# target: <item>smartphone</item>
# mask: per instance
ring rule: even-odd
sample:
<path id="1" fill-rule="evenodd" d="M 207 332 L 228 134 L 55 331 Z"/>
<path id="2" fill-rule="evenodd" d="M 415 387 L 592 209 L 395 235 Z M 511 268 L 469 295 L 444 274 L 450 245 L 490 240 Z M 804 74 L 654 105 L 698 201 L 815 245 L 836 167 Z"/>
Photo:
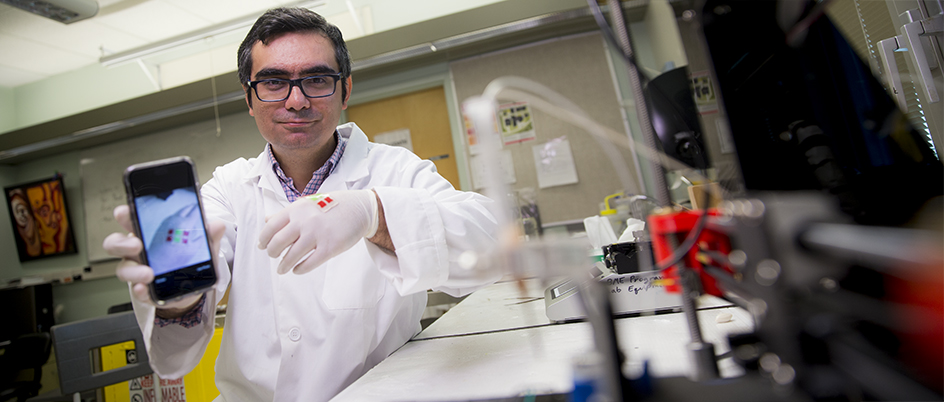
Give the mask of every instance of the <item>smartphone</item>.
<path id="1" fill-rule="evenodd" d="M 124 174 L 124 182 L 135 233 L 144 245 L 141 257 L 142 261 L 153 269 L 155 277 L 150 286 L 151 299 L 159 305 L 208 290 L 216 284 L 217 278 L 213 263 L 204 211 L 198 187 L 198 181 L 193 162 L 187 156 L 182 156 L 133 165 L 127 168 Z"/>

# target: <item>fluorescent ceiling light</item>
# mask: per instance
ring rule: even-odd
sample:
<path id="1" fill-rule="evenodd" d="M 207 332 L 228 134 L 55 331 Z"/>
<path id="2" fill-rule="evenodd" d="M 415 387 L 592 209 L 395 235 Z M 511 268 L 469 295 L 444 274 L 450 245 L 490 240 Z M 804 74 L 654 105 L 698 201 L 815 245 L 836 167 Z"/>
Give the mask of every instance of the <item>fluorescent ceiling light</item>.
<path id="1" fill-rule="evenodd" d="M 246 31 L 255 21 L 260 16 L 258 14 L 248 16 L 211 26 L 144 46 L 129 50 L 101 57 L 99 61 L 104 66 L 108 67 L 123 64 L 171 50 L 180 48 L 188 45 L 240 31 Z M 308 1 L 297 2 L 294 6 L 302 7 L 311 9 L 326 4 L 326 0 L 314 1 Z M 11 0 L 0 0 L 4 2 Z"/>
<path id="2" fill-rule="evenodd" d="M 55 20 L 62 23 L 68 24 L 94 16 L 99 11 L 99 6 L 96 0 L 0 0 L 0 3 L 4 3 L 41 16 Z"/>

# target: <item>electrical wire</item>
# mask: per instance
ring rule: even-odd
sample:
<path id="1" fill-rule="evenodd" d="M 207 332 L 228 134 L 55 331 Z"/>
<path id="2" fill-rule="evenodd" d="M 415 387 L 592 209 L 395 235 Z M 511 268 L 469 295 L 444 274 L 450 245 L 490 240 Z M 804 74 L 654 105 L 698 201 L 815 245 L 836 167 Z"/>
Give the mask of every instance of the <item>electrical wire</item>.
<path id="1" fill-rule="evenodd" d="M 699 249 L 699 255 L 706 257 L 719 266 L 729 267 L 731 264 L 727 256 L 720 252 L 712 250 Z M 700 261 L 704 264 L 706 262 Z"/>
<path id="2" fill-rule="evenodd" d="M 594 0 L 587 0 L 594 19 L 602 35 L 609 44 L 619 50 L 620 55 L 627 66 L 634 98 L 641 98 L 642 102 L 636 102 L 637 116 L 639 125 L 645 141 L 649 148 L 658 149 L 663 147 L 653 126 L 649 110 L 649 103 L 654 107 L 659 104 L 646 98 L 661 99 L 672 107 L 659 113 L 665 117 L 671 116 L 671 120 L 680 126 L 679 132 L 685 131 L 693 133 L 693 140 L 690 144 L 697 158 L 706 161 L 707 153 L 697 136 L 702 133 L 702 129 L 697 123 L 689 124 L 688 116 L 665 90 L 659 85 L 651 85 L 651 80 L 644 72 L 644 67 L 637 63 L 629 33 L 623 22 L 620 1 L 610 1 L 610 11 L 613 17 L 613 26 L 608 24 L 598 3 Z M 661 189 L 666 186 L 664 174 L 659 172 L 661 168 L 657 166 L 652 166 L 653 173 L 654 195 L 658 202 L 663 206 L 671 205 L 671 197 L 667 188 Z M 687 167 L 698 169 L 694 164 Z M 658 153 L 665 153 L 661 149 Z"/>
<path id="3" fill-rule="evenodd" d="M 487 85 L 481 97 L 494 100 L 503 99 L 527 102 L 536 109 L 583 129 L 594 137 L 603 146 L 603 152 L 610 160 L 615 172 L 625 189 L 637 188 L 628 172 L 627 165 L 619 154 L 615 152 L 614 146 L 630 150 L 636 147 L 637 155 L 651 162 L 658 163 L 664 168 L 677 170 L 690 168 L 687 164 L 653 148 L 634 140 L 624 133 L 620 133 L 600 124 L 595 120 L 589 117 L 585 111 L 562 95 L 543 85 L 527 78 L 511 76 L 504 76 L 494 80 Z M 696 180 L 707 182 L 710 179 L 693 170 L 689 176 Z M 717 188 L 716 198 L 723 199 L 727 197 L 727 189 Z"/>
<path id="4" fill-rule="evenodd" d="M 675 265 L 682 261 L 689 252 L 695 247 L 697 240 L 703 232 L 708 220 L 708 215 L 707 210 L 703 210 L 694 228 L 689 233 L 685 240 L 673 253 L 669 258 L 657 264 L 656 269 L 663 270 Z M 787 43 L 795 40 L 800 33 L 805 32 L 813 22 L 820 18 L 825 12 L 829 0 L 826 0 L 816 6 L 807 16 L 796 23 L 787 33 Z M 588 0 L 595 19 L 601 31 L 606 39 L 617 48 L 621 48 L 616 41 L 610 28 L 606 23 L 601 11 L 595 0 Z M 625 61 L 637 67 L 635 60 L 632 55 L 623 54 Z M 656 90 L 661 92 L 661 89 L 655 87 Z M 641 77 L 646 77 L 640 72 Z"/>
<path id="5" fill-rule="evenodd" d="M 599 142 L 605 155 L 609 158 L 615 173 L 625 190 L 638 189 L 621 154 L 617 152 L 613 144 L 636 152 L 635 154 L 662 168 L 679 170 L 691 168 L 688 165 L 646 144 L 641 144 L 626 134 L 617 132 L 600 124 L 589 116 L 583 109 L 562 95 L 544 85 L 523 77 L 505 76 L 491 81 L 486 87 L 481 97 L 473 98 L 463 102 L 464 111 L 473 121 L 477 131 L 482 129 L 483 138 L 497 138 L 497 133 L 491 133 L 495 126 L 491 121 L 498 98 L 529 102 L 535 109 L 541 110 L 583 129 Z M 707 213 L 702 213 L 696 226 L 673 256 L 671 265 L 677 264 L 695 244 L 707 223 Z M 497 174 L 490 174 L 485 187 L 501 190 L 505 185 Z M 711 190 L 712 194 L 719 199 L 727 198 L 727 189 L 713 186 Z M 700 181 L 709 182 L 709 180 L 697 171 L 692 171 L 690 177 Z M 496 151 L 488 147 L 483 147 L 483 153 L 486 157 Z M 501 198 L 502 190 L 494 196 Z M 510 244 L 502 247 L 515 247 Z M 499 218 L 500 222 L 508 222 Z"/>
<path id="6" fill-rule="evenodd" d="M 592 14 L 603 36 L 611 45 L 620 50 L 620 54 L 625 62 L 630 65 L 643 84 L 648 84 L 650 80 L 640 68 L 629 46 L 622 46 L 617 40 L 611 28 L 607 22 L 596 0 L 587 0 Z M 706 208 L 699 217 L 694 228 L 689 233 L 683 243 L 677 247 L 671 256 L 666 260 L 657 264 L 656 269 L 661 271 L 677 264 L 694 248 L 698 239 L 703 232 L 708 220 L 708 213 Z M 657 91 L 665 98 L 670 99 L 658 86 L 647 85 L 647 89 Z M 696 131 L 691 127 L 686 127 L 691 131 Z M 682 124 L 687 125 L 682 118 Z M 668 156 L 662 151 L 662 156 Z M 644 120 L 650 123 L 648 119 L 639 119 Z M 678 114 L 679 110 L 673 110 Z"/>
<path id="7" fill-rule="evenodd" d="M 621 38 L 627 39 L 618 48 L 625 59 L 629 56 L 629 83 L 633 98 L 636 111 L 636 115 L 643 140 L 646 144 L 651 156 L 649 160 L 651 172 L 650 177 L 654 186 L 650 190 L 655 199 L 660 206 L 668 206 L 671 202 L 671 194 L 665 180 L 665 174 L 662 166 L 654 161 L 659 153 L 653 150 L 658 149 L 658 139 L 653 126 L 644 93 L 644 75 L 636 68 L 636 64 L 632 57 L 632 45 L 627 32 L 623 29 Z M 605 22 L 602 18 L 602 13 L 597 13 L 596 20 L 606 26 Z M 612 36 L 612 31 L 607 28 L 607 33 L 611 40 L 615 40 Z M 594 2 L 591 7 L 598 10 Z"/>
<path id="8" fill-rule="evenodd" d="M 633 54 L 625 52 L 623 47 L 617 40 L 612 30 L 606 21 L 605 17 L 596 0 L 587 0 L 594 19 L 606 41 L 616 48 L 620 50 L 620 55 L 626 63 L 636 68 L 641 81 L 644 85 L 649 82 L 649 77 L 641 70 L 640 70 Z"/>
<path id="9" fill-rule="evenodd" d="M 680 263 L 685 257 L 693 249 L 704 230 L 707 225 L 708 217 L 709 215 L 707 210 L 702 210 L 694 228 L 689 232 L 682 244 L 677 247 L 669 258 L 657 263 L 655 270 L 661 271 Z"/>

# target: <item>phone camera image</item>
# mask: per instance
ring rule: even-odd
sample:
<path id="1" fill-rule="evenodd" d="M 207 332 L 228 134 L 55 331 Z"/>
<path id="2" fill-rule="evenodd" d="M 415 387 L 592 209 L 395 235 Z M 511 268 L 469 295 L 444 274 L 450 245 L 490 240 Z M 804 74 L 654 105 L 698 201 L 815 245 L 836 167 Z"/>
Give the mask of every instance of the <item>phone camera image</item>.
<path id="1" fill-rule="evenodd" d="M 170 192 L 142 196 L 135 199 L 135 205 L 141 230 L 142 241 L 145 245 L 149 263 L 157 276 L 181 268 L 210 260 L 209 251 L 206 246 L 207 241 L 196 193 L 192 188 L 177 188 Z"/>

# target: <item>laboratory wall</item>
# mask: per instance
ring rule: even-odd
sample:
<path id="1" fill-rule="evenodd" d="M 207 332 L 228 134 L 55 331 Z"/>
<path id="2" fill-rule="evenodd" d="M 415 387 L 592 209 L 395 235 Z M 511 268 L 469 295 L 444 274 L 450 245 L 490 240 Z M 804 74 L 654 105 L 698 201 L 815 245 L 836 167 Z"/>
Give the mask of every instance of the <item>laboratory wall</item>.
<path id="1" fill-rule="evenodd" d="M 667 68 L 684 66 L 688 64 L 679 34 L 673 9 L 666 1 L 652 1 L 647 8 L 645 16 L 642 20 L 628 23 L 628 30 L 633 46 L 633 51 L 639 73 L 646 77 L 656 77 Z M 637 105 L 633 100 L 633 85 L 629 66 L 624 59 L 622 53 L 616 46 L 611 45 L 606 48 L 615 74 L 620 101 L 633 139 L 638 143 L 643 144 L 647 143 L 639 122 Z M 644 159 L 637 159 L 637 166 L 640 181 L 645 183 L 643 187 L 648 190 L 646 194 L 654 194 L 653 165 Z"/>
<path id="2" fill-rule="evenodd" d="M 83 204 L 78 152 L 70 152 L 43 158 L 16 166 L 4 166 L 0 171 L 0 188 L 49 178 L 61 173 L 65 186 L 65 194 L 78 253 L 24 262 L 19 262 L 12 224 L 5 199 L 4 211 L 0 216 L 0 283 L 18 279 L 26 281 L 55 278 L 61 282 L 53 286 L 54 316 L 58 324 L 105 315 L 109 306 L 130 302 L 126 284 L 117 280 L 112 274 L 96 277 L 85 270 L 89 265 L 86 252 L 85 220 L 83 214 Z M 84 274 L 90 279 L 74 281 L 70 283 L 61 283 L 74 277 L 79 278 Z"/>
<path id="3" fill-rule="evenodd" d="M 12 88 L 0 87 L 0 132 L 5 132 L 15 127 L 16 119 L 14 97 L 14 91 Z"/>
<path id="4" fill-rule="evenodd" d="M 104 252 L 101 245 L 106 235 L 122 230 L 114 221 L 111 210 L 125 201 L 121 178 L 124 168 L 134 163 L 180 155 L 190 156 L 197 163 L 199 176 L 204 182 L 210 178 L 214 168 L 240 157 L 251 158 L 261 152 L 265 144 L 248 113 L 242 112 L 220 117 L 219 121 L 209 120 L 94 147 L 44 158 L 14 166 L 3 166 L 0 170 L 0 188 L 48 178 L 58 173 L 62 175 L 66 189 L 66 196 L 78 253 L 24 262 L 18 261 L 12 223 L 8 212 L 0 214 L 0 283 L 18 279 L 27 281 L 50 280 L 60 282 L 52 288 L 57 324 L 104 315 L 109 307 L 130 301 L 127 285 L 114 277 L 115 260 Z"/>
<path id="5" fill-rule="evenodd" d="M 606 196 L 624 190 L 632 195 L 641 193 L 630 148 L 618 148 L 624 160 L 623 166 L 613 166 L 599 143 L 585 130 L 564 121 L 554 115 L 529 104 L 533 119 L 534 139 L 506 145 L 502 148 L 510 152 L 514 168 L 514 182 L 508 185 L 516 190 L 531 188 L 536 191 L 536 200 L 543 224 L 578 220 L 599 214 L 599 206 Z M 614 82 L 614 77 L 605 53 L 605 43 L 599 34 L 594 32 L 549 40 L 454 62 L 450 65 L 458 99 L 462 100 L 482 93 L 490 82 L 501 77 L 515 76 L 527 78 L 554 90 L 581 108 L 591 119 L 615 132 L 627 135 Z M 543 147 L 557 139 L 567 139 L 571 152 L 578 182 L 541 188 L 538 177 L 543 161 L 535 159 L 535 147 Z M 614 169 L 625 169 L 634 187 L 624 189 Z M 505 98 L 499 101 L 505 103 L 522 100 Z"/>
<path id="6" fill-rule="evenodd" d="M 628 28 L 634 48 L 636 61 L 647 76 L 655 76 L 663 71 L 667 63 L 671 63 L 677 66 L 687 65 L 685 50 L 682 46 L 680 35 L 676 21 L 675 12 L 667 1 L 653 1 L 649 5 L 645 16 L 642 20 L 628 23 Z"/>
<path id="7" fill-rule="evenodd" d="M 682 44 L 681 48 L 686 54 L 688 74 L 693 78 L 693 87 L 697 85 L 699 95 L 695 98 L 699 113 L 701 138 L 706 148 L 711 167 L 708 175 L 712 180 L 720 183 L 731 192 L 743 192 L 741 174 L 735 152 L 736 150 L 727 123 L 727 117 L 714 83 L 715 78 L 711 71 L 710 57 L 702 43 L 697 22 L 680 19 L 677 24 L 677 31 Z M 680 176 L 669 176 L 675 178 Z"/>
<path id="8" fill-rule="evenodd" d="M 107 234 L 118 229 L 111 217 L 111 208 L 124 201 L 119 174 L 130 163 L 183 154 L 195 158 L 202 181 L 209 179 L 212 168 L 239 157 L 256 157 L 264 145 L 251 117 L 244 111 L 237 113 L 119 141 L 41 158 L 11 166 L 0 166 L 0 187 L 47 178 L 57 173 L 63 175 L 78 253 L 22 263 L 17 259 L 9 213 L 0 213 L 0 284 L 19 278 L 41 277 L 60 278 L 83 277 L 78 281 L 56 284 L 53 289 L 58 323 L 105 315 L 109 306 L 129 302 L 127 285 L 113 276 L 115 262 L 101 251 L 101 242 Z M 509 75 L 525 77 L 550 87 L 581 107 L 591 119 L 619 135 L 628 136 L 629 131 L 607 46 L 601 36 L 594 32 L 556 38 L 451 62 L 431 74 L 427 66 L 417 66 L 410 71 L 422 72 L 423 80 L 403 79 L 406 72 L 390 74 L 381 78 L 359 81 L 355 73 L 355 95 L 368 99 L 391 88 L 402 88 L 407 81 L 428 86 L 430 77 L 445 84 L 453 130 L 450 136 L 465 148 L 459 104 L 468 97 L 481 94 L 487 84 L 496 78 Z M 513 189 L 534 189 L 543 223 L 577 221 L 598 214 L 604 197 L 619 191 L 638 194 L 643 191 L 639 181 L 638 163 L 629 148 L 619 148 L 623 166 L 613 166 L 599 143 L 584 130 L 532 105 L 535 137 L 505 147 L 511 154 L 515 172 Z M 567 141 L 577 182 L 541 188 L 538 179 L 535 151 L 558 139 Z M 469 152 L 456 156 L 463 176 L 463 188 L 469 181 Z M 37 92 L 34 96 L 52 96 L 47 87 L 21 88 L 16 90 Z M 630 179 L 627 187 L 618 180 L 614 169 L 624 169 Z M 659 55 L 644 46 L 640 49 L 659 59 L 675 56 Z M 0 91 L 0 104 L 11 97 Z M 130 92 L 146 90 L 129 88 Z M 116 72 L 115 79 L 124 79 Z M 91 90 L 84 96 L 94 96 Z"/>
<path id="9" fill-rule="evenodd" d="M 137 65 L 131 64 L 107 68 L 95 63 L 82 68 L 14 88 L 16 103 L 14 110 L 17 120 L 14 129 L 27 127 L 132 99 L 157 91 L 157 89 Z"/>
<path id="10" fill-rule="evenodd" d="M 190 157 L 196 165 L 198 177 L 203 184 L 210 179 L 215 168 L 239 158 L 254 158 L 264 149 L 265 144 L 252 117 L 245 111 L 223 116 L 218 120 L 212 119 L 82 150 L 80 154 L 81 162 L 80 171 L 83 181 L 84 214 L 88 224 L 84 229 L 89 240 L 88 257 L 89 261 L 98 261 L 109 258 L 100 245 L 108 235 L 120 229 L 113 216 L 112 212 L 116 206 L 124 204 L 126 199 L 122 176 L 126 167 L 138 163 L 184 155 Z"/>
<path id="11" fill-rule="evenodd" d="M 0 175 L 0 184 L 4 187 L 50 178 L 57 174 L 61 174 L 64 182 L 68 209 L 73 226 L 73 232 L 80 232 L 76 228 L 84 227 L 84 221 L 81 215 L 82 198 L 81 183 L 78 170 L 77 153 L 72 152 L 40 159 L 13 167 L 5 167 L 6 175 Z M 4 256 L 0 270 L 0 280 L 5 281 L 11 279 L 32 276 L 37 276 L 64 269 L 81 268 L 85 266 L 84 247 L 79 247 L 79 252 L 75 254 L 52 257 L 20 263 L 17 254 L 12 223 L 8 210 L 8 205 L 4 197 L 4 211 L 0 216 L 0 255 Z M 84 243 L 84 238 L 76 237 L 76 244 Z"/>

